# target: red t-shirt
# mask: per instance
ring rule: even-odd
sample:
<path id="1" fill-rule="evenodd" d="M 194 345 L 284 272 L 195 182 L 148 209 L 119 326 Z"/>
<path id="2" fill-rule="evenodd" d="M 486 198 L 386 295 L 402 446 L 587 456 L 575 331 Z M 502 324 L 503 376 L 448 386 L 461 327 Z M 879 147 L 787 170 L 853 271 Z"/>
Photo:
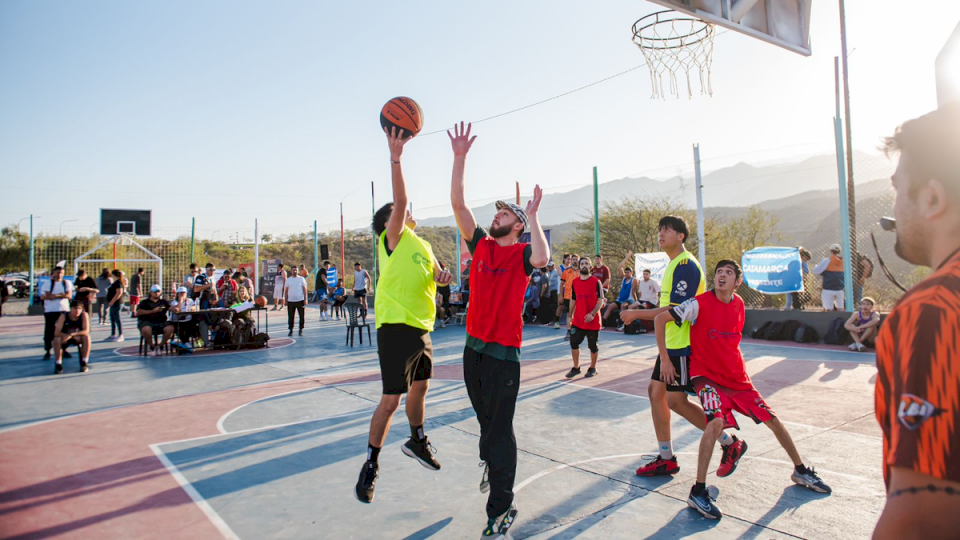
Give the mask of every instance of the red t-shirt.
<path id="1" fill-rule="evenodd" d="M 519 349 L 521 345 L 523 324 L 522 315 L 524 296 L 529 273 L 529 244 L 519 243 L 502 247 L 479 226 L 467 247 L 472 248 L 473 258 L 470 269 L 470 298 L 467 320 L 468 346 L 484 348 L 481 352 L 511 356 L 517 352 L 499 351 L 484 346 L 488 344 L 498 344 L 504 347 Z"/>
<path id="2" fill-rule="evenodd" d="M 599 280 L 601 284 L 607 283 L 611 276 L 609 268 L 605 265 L 601 265 L 600 267 L 593 267 L 591 271 L 591 275 Z"/>
<path id="3" fill-rule="evenodd" d="M 690 362 L 690 377 L 704 376 L 719 385 L 734 390 L 747 390 L 753 388 L 752 382 L 746 371 L 745 361 L 739 346 L 742 338 L 742 332 L 745 320 L 745 307 L 742 298 L 734 293 L 731 302 L 725 303 L 719 300 L 713 291 L 709 291 L 670 309 L 670 313 L 678 325 L 685 321 L 691 321 L 690 340 L 691 353 Z"/>
<path id="4" fill-rule="evenodd" d="M 600 330 L 601 326 L 601 317 L 598 312 L 590 323 L 585 322 L 586 315 L 592 311 L 595 307 L 599 298 L 603 298 L 603 291 L 601 283 L 596 277 L 590 276 L 586 279 L 576 278 L 573 282 L 571 299 L 576 301 L 573 317 L 572 325 L 583 330 Z"/>

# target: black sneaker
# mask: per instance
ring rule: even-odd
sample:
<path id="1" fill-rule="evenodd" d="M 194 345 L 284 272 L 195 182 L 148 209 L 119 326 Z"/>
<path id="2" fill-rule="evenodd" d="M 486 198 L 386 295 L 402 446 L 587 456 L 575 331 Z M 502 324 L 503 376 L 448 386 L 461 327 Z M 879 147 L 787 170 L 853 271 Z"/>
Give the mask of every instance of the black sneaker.
<path id="1" fill-rule="evenodd" d="M 288 337 L 292 336 L 293 335 L 293 331 L 291 328 L 288 333 Z"/>
<path id="2" fill-rule="evenodd" d="M 367 503 L 373 502 L 374 498 L 374 491 L 376 482 L 379 476 L 379 467 L 377 462 L 371 461 L 366 461 L 363 466 L 355 489 L 355 496 L 360 502 Z"/>
<path id="3" fill-rule="evenodd" d="M 88 362 L 84 361 L 80 361 L 80 372 L 84 373 L 89 371 L 89 369 Z"/>
<path id="4" fill-rule="evenodd" d="M 51 358 L 51 353 L 48 351 L 44 354 L 43 359 L 44 360 L 50 360 Z"/>
<path id="5" fill-rule="evenodd" d="M 402 452 L 406 455 L 416 460 L 426 468 L 436 471 L 442 467 L 434 457 L 436 450 L 429 441 L 427 436 L 421 441 L 417 441 L 411 437 L 402 447 Z"/>
<path id="6" fill-rule="evenodd" d="M 571 368 L 571 370 L 564 376 L 567 378 L 572 378 L 580 374 L 582 369 L 578 368 Z"/>
<path id="7" fill-rule="evenodd" d="M 62 357 L 67 359 L 72 358 L 72 355 L 67 350 L 63 350 L 62 353 Z"/>
<path id="8" fill-rule="evenodd" d="M 587 378 L 596 376 L 597 375 L 597 371 L 596 369 L 591 367 L 592 368 L 589 368 L 585 376 Z"/>
<path id="9" fill-rule="evenodd" d="M 299 330 L 299 334 L 297 335 L 302 336 L 303 334 L 303 330 L 301 327 Z"/>
<path id="10" fill-rule="evenodd" d="M 57 374 L 62 374 L 63 372 L 63 368 L 62 364 L 55 364 L 55 369 L 54 373 Z"/>
<path id="11" fill-rule="evenodd" d="M 488 522 L 482 534 L 482 538 L 494 537 L 498 540 L 510 538 L 509 534 L 509 530 L 513 524 L 518 513 L 518 507 L 514 501 L 505 512 L 492 518 L 488 518 Z"/>
<path id="12" fill-rule="evenodd" d="M 832 493 L 832 489 L 821 480 L 812 467 L 811 468 L 807 468 L 806 473 L 801 474 L 794 470 L 791 479 L 797 484 L 808 488 L 819 493 Z"/>
<path id="13" fill-rule="evenodd" d="M 489 475 L 489 464 L 484 461 L 479 462 L 479 466 L 484 468 L 484 469 L 479 487 L 480 493 L 485 493 L 489 492 L 490 488 Z"/>
<path id="14" fill-rule="evenodd" d="M 696 510 L 706 518 L 716 520 L 720 520 L 723 516 L 721 510 L 717 507 L 715 499 L 708 488 L 703 489 L 700 494 L 695 494 L 692 487 L 688 500 L 688 506 Z"/>

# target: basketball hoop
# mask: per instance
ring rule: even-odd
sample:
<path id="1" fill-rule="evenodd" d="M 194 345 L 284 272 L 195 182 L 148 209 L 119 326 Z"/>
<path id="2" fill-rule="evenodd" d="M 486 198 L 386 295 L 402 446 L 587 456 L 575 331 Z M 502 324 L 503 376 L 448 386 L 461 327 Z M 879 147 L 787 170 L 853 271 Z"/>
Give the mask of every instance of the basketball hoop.
<path id="1" fill-rule="evenodd" d="M 640 19 L 633 26 L 633 41 L 642 52 L 649 68 L 653 93 L 651 99 L 665 98 L 664 87 L 664 78 L 668 81 L 670 93 L 679 99 L 678 73 L 682 71 L 686 79 L 688 94 L 688 98 L 692 98 L 691 71 L 699 76 L 701 93 L 712 96 L 712 91 L 710 78 L 715 32 L 715 25 L 703 21 L 672 10 L 667 10 L 651 14 Z"/>

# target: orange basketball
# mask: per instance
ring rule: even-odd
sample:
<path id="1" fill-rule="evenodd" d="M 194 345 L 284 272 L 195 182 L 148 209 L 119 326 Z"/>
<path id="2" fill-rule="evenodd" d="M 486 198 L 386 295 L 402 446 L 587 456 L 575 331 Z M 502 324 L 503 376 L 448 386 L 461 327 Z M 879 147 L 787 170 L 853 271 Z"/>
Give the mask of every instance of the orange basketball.
<path id="1" fill-rule="evenodd" d="M 404 130 L 404 138 L 414 136 L 421 131 L 423 124 L 423 112 L 419 105 L 412 99 L 407 97 L 395 97 L 387 102 L 382 108 L 380 116 L 380 122 L 381 126 L 389 131 L 392 126 Z"/>
<path id="2" fill-rule="evenodd" d="M 262 307 L 266 307 L 267 303 L 267 299 L 263 296 L 262 295 L 256 297 L 254 302 L 257 306 Z"/>

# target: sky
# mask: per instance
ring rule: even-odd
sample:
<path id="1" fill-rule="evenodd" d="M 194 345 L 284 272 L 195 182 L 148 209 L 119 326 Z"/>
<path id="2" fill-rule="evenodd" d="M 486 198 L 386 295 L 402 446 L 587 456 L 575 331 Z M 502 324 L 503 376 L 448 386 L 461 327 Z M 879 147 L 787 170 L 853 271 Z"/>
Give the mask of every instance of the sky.
<path id="1" fill-rule="evenodd" d="M 638 18 L 662 8 L 643 0 L 446 2 L 429 0 L 413 3 L 216 0 L 123 2 L 78 0 L 5 0 L 0 3 L 0 186 L 4 195 L 0 225 L 13 224 L 33 213 L 38 232 L 88 234 L 96 230 L 100 208 L 153 209 L 154 229 L 163 234 L 188 234 L 193 216 L 200 238 L 252 238 L 255 218 L 261 233 L 284 234 L 338 228 L 341 201 L 348 229 L 368 224 L 372 206 L 390 201 L 389 154 L 378 121 L 381 104 L 400 94 L 416 99 L 425 112 L 424 132 L 406 146 L 403 159 L 408 194 L 418 217 L 448 215 L 452 154 L 446 134 L 425 135 L 457 123 L 486 118 L 567 92 L 643 64 L 629 29 Z M 550 194 L 590 184 L 595 165 L 601 182 L 632 176 L 666 177 L 692 170 L 692 143 L 699 143 L 705 172 L 734 164 L 833 152 L 834 57 L 840 54 L 839 9 L 836 0 L 813 0 L 811 36 L 813 55 L 807 58 L 733 32 L 719 31 L 712 70 L 713 97 L 652 100 L 646 67 L 558 99 L 473 126 L 477 140 L 467 160 L 466 199 L 476 206 L 511 195 L 518 180 L 525 198 L 538 183 Z M 934 59 L 960 19 L 960 2 L 941 0 L 918 3 L 888 0 L 846 0 L 854 149 L 871 151 L 902 122 L 936 108 Z"/>

